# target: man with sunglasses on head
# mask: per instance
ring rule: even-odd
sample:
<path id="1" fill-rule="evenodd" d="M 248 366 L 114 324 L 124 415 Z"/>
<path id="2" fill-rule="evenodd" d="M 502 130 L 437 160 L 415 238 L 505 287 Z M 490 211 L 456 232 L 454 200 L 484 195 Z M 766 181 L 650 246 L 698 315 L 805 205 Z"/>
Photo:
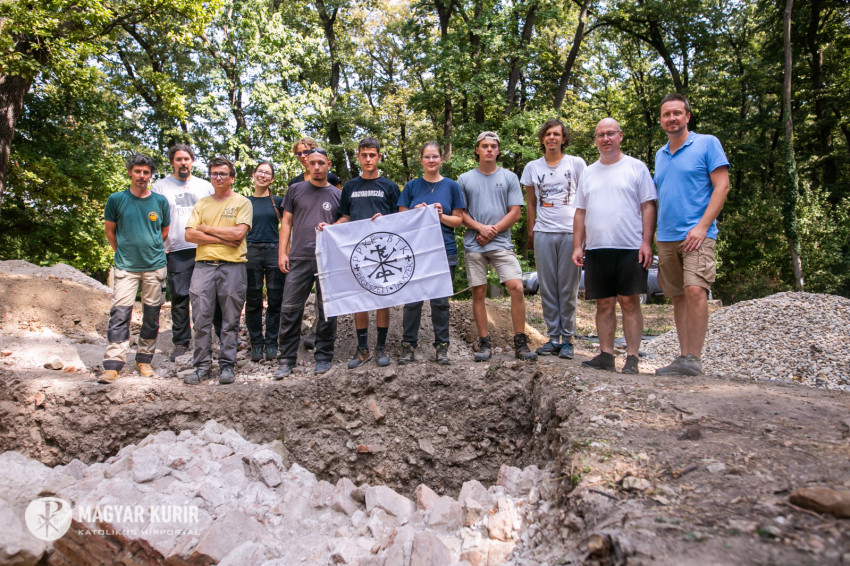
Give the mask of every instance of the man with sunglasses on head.
<path id="1" fill-rule="evenodd" d="M 330 370 L 336 336 L 336 316 L 325 319 L 322 302 L 322 290 L 316 276 L 317 264 L 315 255 L 316 239 L 316 228 L 321 224 L 333 224 L 338 218 L 341 192 L 327 181 L 327 177 L 331 162 L 326 150 L 316 147 L 307 155 L 307 166 L 310 179 L 293 185 L 288 190 L 284 199 L 279 240 L 279 267 L 286 276 L 282 300 L 279 339 L 279 368 L 273 376 L 277 381 L 291 374 L 296 365 L 297 353 L 301 338 L 301 327 L 305 303 L 314 284 L 316 285 L 316 309 L 315 374 L 321 374 Z"/>
<path id="2" fill-rule="evenodd" d="M 245 300 L 247 285 L 247 251 L 246 236 L 252 225 L 254 208 L 248 199 L 232 190 L 236 172 L 232 162 L 222 157 L 215 157 L 209 161 L 209 174 L 215 190 L 214 194 L 200 200 L 195 206 L 186 227 L 186 240 L 197 245 L 196 262 L 191 281 L 190 291 L 194 328 L 194 347 L 193 364 L 195 372 L 183 379 L 185 384 L 196 385 L 210 377 L 212 320 L 217 304 L 222 312 L 221 346 L 218 361 L 220 371 L 219 384 L 223 385 L 235 382 L 234 366 L 236 362 L 240 317 Z"/>
<path id="3" fill-rule="evenodd" d="M 289 186 L 302 182 L 309 179 L 310 175 L 307 163 L 307 158 L 311 150 L 318 148 L 318 142 L 314 139 L 309 137 L 305 137 L 300 139 L 293 144 L 293 153 L 306 170 L 289 181 Z M 329 184 L 341 189 L 342 185 L 340 177 L 329 171 L 327 175 L 327 180 Z"/>

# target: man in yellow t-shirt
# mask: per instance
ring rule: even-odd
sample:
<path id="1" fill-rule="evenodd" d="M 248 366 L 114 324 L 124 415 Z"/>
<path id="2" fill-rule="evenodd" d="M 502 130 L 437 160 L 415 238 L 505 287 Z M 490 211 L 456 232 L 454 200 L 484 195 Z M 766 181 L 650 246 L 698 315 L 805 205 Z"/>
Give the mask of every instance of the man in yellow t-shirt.
<path id="1" fill-rule="evenodd" d="M 217 303 L 222 311 L 221 346 L 219 357 L 219 385 L 229 384 L 235 381 L 234 367 L 236 360 L 240 316 L 245 300 L 247 281 L 246 267 L 247 253 L 246 235 L 252 224 L 253 210 L 250 200 L 232 191 L 232 186 L 235 179 L 235 168 L 232 162 L 222 157 L 216 157 L 209 161 L 209 173 L 215 193 L 199 200 L 194 207 L 186 228 L 186 241 L 198 244 L 189 293 L 192 314 L 194 345 L 193 362 L 195 372 L 183 379 L 185 384 L 196 385 L 210 377 L 211 359 L 211 333 L 213 316 Z"/>

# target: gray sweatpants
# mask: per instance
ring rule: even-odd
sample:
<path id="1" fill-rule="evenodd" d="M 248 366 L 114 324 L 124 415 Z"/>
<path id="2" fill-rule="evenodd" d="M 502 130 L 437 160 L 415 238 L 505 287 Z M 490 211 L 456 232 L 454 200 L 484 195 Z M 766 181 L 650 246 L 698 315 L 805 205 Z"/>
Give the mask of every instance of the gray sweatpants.
<path id="1" fill-rule="evenodd" d="M 218 361 L 220 366 L 233 366 L 236 361 L 240 317 L 245 300 L 247 284 L 246 264 L 220 262 L 216 264 L 197 261 L 193 272 L 189 293 L 191 304 L 194 345 L 193 366 L 207 372 L 211 366 L 211 346 L 212 326 L 216 303 L 220 305 L 222 314 L 221 345 Z"/>
<path id="2" fill-rule="evenodd" d="M 573 244 L 573 233 L 534 232 L 534 250 L 544 319 L 550 339 L 557 343 L 562 336 L 565 343 L 571 343 L 576 332 L 576 315 L 577 293 L 582 269 L 572 262 Z"/>

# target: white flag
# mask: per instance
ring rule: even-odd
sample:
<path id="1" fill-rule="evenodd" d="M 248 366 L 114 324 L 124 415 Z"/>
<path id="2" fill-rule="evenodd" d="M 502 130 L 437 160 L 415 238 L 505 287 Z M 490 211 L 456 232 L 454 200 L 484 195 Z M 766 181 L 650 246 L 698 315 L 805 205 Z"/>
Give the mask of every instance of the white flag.
<path id="1" fill-rule="evenodd" d="M 322 289 L 324 312 L 327 317 L 368 311 L 436 298 L 452 296 L 453 288 L 438 213 L 434 207 L 427 206 L 370 219 L 328 226 L 317 233 L 316 252 L 319 281 Z"/>

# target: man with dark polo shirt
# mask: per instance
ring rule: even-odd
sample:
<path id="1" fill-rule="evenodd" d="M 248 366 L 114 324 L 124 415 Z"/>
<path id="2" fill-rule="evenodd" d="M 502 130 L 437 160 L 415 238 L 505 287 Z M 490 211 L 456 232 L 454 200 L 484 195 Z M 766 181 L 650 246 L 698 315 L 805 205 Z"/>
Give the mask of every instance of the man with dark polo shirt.
<path id="1" fill-rule="evenodd" d="M 236 172 L 233 163 L 221 156 L 209 160 L 209 173 L 216 193 L 198 201 L 186 226 L 186 240 L 198 245 L 190 289 L 194 330 L 194 347 L 193 364 L 196 372 L 184 379 L 184 384 L 195 385 L 210 377 L 213 316 L 217 305 L 222 312 L 221 345 L 218 359 L 219 371 L 219 385 L 232 384 L 235 380 L 234 368 L 239 340 L 239 325 L 247 287 L 247 252 L 246 235 L 253 223 L 253 207 L 248 199 L 232 190 Z"/>
<path id="2" fill-rule="evenodd" d="M 378 173 L 378 164 L 381 158 L 379 140 L 367 136 L 359 143 L 357 158 L 362 170 L 361 175 L 347 182 L 343 188 L 339 209 L 340 217 L 336 224 L 367 219 L 373 219 L 379 216 L 397 212 L 400 193 L 398 185 Z M 358 346 L 352 359 L 348 364 L 348 369 L 354 369 L 370 361 L 372 357 L 368 347 L 368 334 L 369 312 L 359 312 L 354 315 Z M 376 310 L 376 327 L 377 339 L 375 351 L 376 364 L 381 367 L 389 365 L 391 361 L 386 352 L 386 339 L 388 332 L 390 312 L 389 307 Z M 319 230 L 326 224 L 321 223 Z"/>
<path id="3" fill-rule="evenodd" d="M 572 259 L 575 265 L 585 267 L 585 297 L 596 300 L 596 323 L 601 353 L 581 365 L 597 369 L 615 372 L 614 339 L 617 325 L 615 307 L 619 302 L 623 318 L 623 331 L 626 341 L 627 357 L 621 373 L 638 374 L 638 352 L 643 331 L 643 322 L 639 294 L 647 292 L 647 270 L 652 261 L 652 244 L 656 215 L 656 191 L 649 171 L 644 163 L 620 152 L 623 134 L 617 121 L 606 117 L 597 124 L 594 138 L 601 158 L 585 169 L 579 181 L 575 199 L 574 248 Z"/>
<path id="4" fill-rule="evenodd" d="M 279 268 L 286 274 L 281 311 L 281 322 L 279 336 L 279 368 L 274 375 L 275 379 L 280 380 L 290 375 L 296 365 L 304 306 L 314 283 L 316 284 L 316 315 L 318 320 L 316 332 L 314 374 L 321 374 L 330 370 L 336 336 L 336 316 L 325 319 L 322 301 L 321 286 L 317 279 L 317 263 L 315 255 L 316 229 L 321 223 L 331 224 L 337 221 L 341 192 L 327 182 L 327 175 L 331 162 L 326 151 L 320 148 L 314 148 L 307 157 L 307 166 L 311 179 L 291 186 L 284 199 L 279 246 Z"/>
<path id="5" fill-rule="evenodd" d="M 690 106 L 685 96 L 674 93 L 663 97 L 660 107 L 660 123 L 668 138 L 668 143 L 657 151 L 655 159 L 655 179 L 659 200 L 657 242 L 659 261 L 658 280 L 666 296 L 672 297 L 676 330 L 680 345 L 680 355 L 670 364 L 656 370 L 657 375 L 699 375 L 703 373 L 700 357 L 708 324 L 707 295 L 716 277 L 715 258 L 715 244 L 718 232 L 716 222 L 729 191 L 729 162 L 718 139 L 713 136 L 689 132 Z"/>

